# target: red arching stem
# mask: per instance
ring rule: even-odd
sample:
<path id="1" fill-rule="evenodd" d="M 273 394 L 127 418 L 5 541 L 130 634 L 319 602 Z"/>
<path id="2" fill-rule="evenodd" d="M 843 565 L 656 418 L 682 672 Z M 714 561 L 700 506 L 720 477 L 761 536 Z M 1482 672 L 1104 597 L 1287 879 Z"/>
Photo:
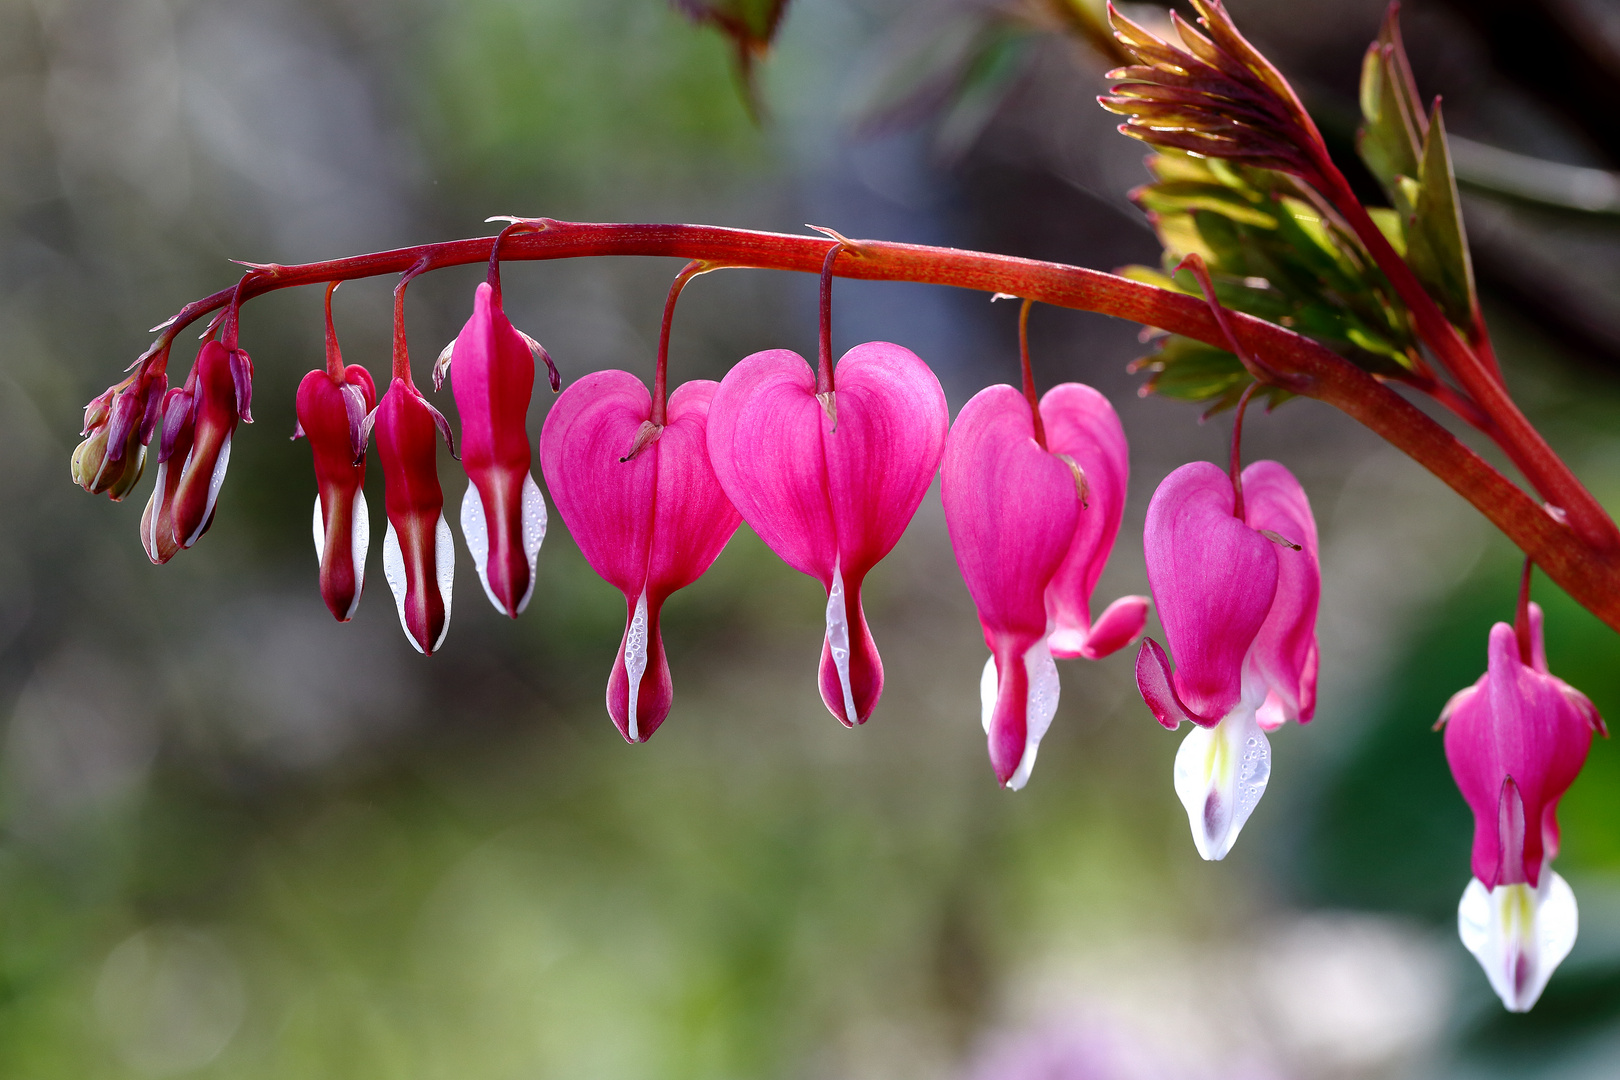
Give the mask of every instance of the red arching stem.
<path id="1" fill-rule="evenodd" d="M 1441 364 L 1496 428 L 1487 431 L 1534 488 L 1548 502 L 1563 510 L 1587 546 L 1620 557 L 1620 531 L 1517 407 L 1504 387 L 1487 344 L 1484 359 L 1465 342 L 1365 210 L 1343 176 L 1324 154 L 1316 180 L 1331 203 L 1340 211 L 1411 311 L 1419 333 Z"/>
<path id="2" fill-rule="evenodd" d="M 404 381 L 409 386 L 413 386 L 404 317 L 404 300 L 406 287 L 417 276 L 429 267 L 430 259 L 425 255 L 403 272 L 394 292 L 392 371 L 392 378 Z M 492 254 L 496 245 L 492 244 Z"/>
<path id="3" fill-rule="evenodd" d="M 678 299 L 685 286 L 692 278 L 708 271 L 711 267 L 699 260 L 692 260 L 678 273 L 671 285 L 663 312 L 657 355 L 652 398 L 651 422 L 662 427 L 667 423 L 667 367 L 668 351 L 673 316 Z"/>
<path id="4" fill-rule="evenodd" d="M 342 282 L 333 281 L 328 284 L 325 294 L 325 349 L 328 375 L 335 381 L 342 383 L 345 379 L 346 369 L 342 359 L 334 326 L 332 310 L 332 295 Z"/>
<path id="5" fill-rule="evenodd" d="M 1514 626 L 1521 662 L 1530 666 L 1533 657 L 1532 636 L 1529 614 L 1530 590 L 1534 562 L 1528 555 L 1525 560 L 1521 581 Z"/>
<path id="6" fill-rule="evenodd" d="M 1039 446 L 1044 450 L 1048 449 L 1045 431 L 1033 375 L 1028 339 L 1028 322 L 1033 300 L 1023 299 L 1019 316 L 1019 343 L 1024 394 L 1031 408 L 1034 436 Z"/>
<path id="7" fill-rule="evenodd" d="M 492 289 L 494 302 L 497 307 L 501 306 L 503 301 L 500 270 L 500 255 L 503 241 L 515 230 L 532 231 L 533 225 L 523 220 L 511 220 L 497 235 L 491 247 L 487 280 Z"/>
<path id="8" fill-rule="evenodd" d="M 818 361 L 816 379 L 816 393 L 820 395 L 835 391 L 831 350 L 832 284 L 834 263 L 844 246 L 843 241 L 836 241 L 827 251 L 822 265 L 819 296 L 818 349 Z"/>
<path id="9" fill-rule="evenodd" d="M 1591 542 L 1555 517 L 1409 400 L 1325 347 L 1289 329 L 1241 313 L 1227 312 L 1230 337 L 1203 299 L 1086 268 L 983 252 L 863 240 L 856 256 L 839 261 L 837 276 L 865 280 L 911 281 L 1021 296 L 1054 306 L 1099 312 L 1229 349 L 1233 339 L 1272 370 L 1296 380 L 1289 390 L 1335 406 L 1417 460 L 1471 503 L 1529 555 L 1560 587 L 1615 629 L 1620 629 L 1620 552 Z M 817 273 L 828 255 L 825 239 L 701 225 L 673 224 L 573 223 L 534 218 L 535 232 L 511 236 L 502 246 L 504 258 L 526 260 L 597 256 L 664 256 L 720 265 Z M 296 266 L 264 266 L 241 282 L 242 300 L 281 288 L 482 262 L 489 258 L 495 238 L 486 236 Z M 183 327 L 232 301 L 235 285 L 183 307 L 147 355 L 155 359 Z M 1608 521 L 1603 511 L 1555 455 L 1546 466 L 1560 475 L 1569 498 L 1559 504 L 1574 518 L 1573 503 L 1585 498 L 1583 515 Z"/>
<path id="10" fill-rule="evenodd" d="M 1234 507 L 1233 516 L 1241 520 L 1246 520 L 1245 508 L 1241 478 L 1242 469 L 1241 442 L 1245 413 L 1252 397 L 1261 384 L 1256 381 L 1250 383 L 1243 392 L 1236 406 L 1230 453 L 1229 472 L 1234 494 Z"/>

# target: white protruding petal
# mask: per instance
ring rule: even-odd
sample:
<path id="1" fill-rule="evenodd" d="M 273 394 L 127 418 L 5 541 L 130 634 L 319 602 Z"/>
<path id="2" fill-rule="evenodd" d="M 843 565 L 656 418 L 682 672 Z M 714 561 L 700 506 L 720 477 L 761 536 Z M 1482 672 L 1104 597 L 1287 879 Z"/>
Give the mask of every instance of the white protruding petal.
<path id="1" fill-rule="evenodd" d="M 181 546 L 188 548 L 193 545 L 207 527 L 213 514 L 218 496 L 226 475 L 231 451 L 232 435 L 227 433 L 222 443 L 209 483 L 209 489 L 203 515 L 195 531 Z M 188 453 L 188 464 L 192 453 Z"/>
<path id="2" fill-rule="evenodd" d="M 368 508 L 363 491 L 357 491 L 351 526 L 351 552 L 354 564 L 355 592 L 345 618 L 352 618 L 357 610 L 364 584 L 365 567 L 369 549 L 370 530 Z"/>
<path id="3" fill-rule="evenodd" d="M 1257 722 L 1253 707 L 1242 704 L 1212 729 L 1195 725 L 1178 751 L 1174 768 L 1174 787 L 1188 814 L 1191 831 L 1199 854 L 1206 860 L 1220 860 L 1226 856 L 1266 788 L 1270 770 L 1269 740 Z"/>
<path id="4" fill-rule="evenodd" d="M 322 498 L 318 492 L 315 498 L 312 529 L 314 542 L 317 554 L 317 562 L 321 564 L 324 560 L 325 536 L 325 528 L 322 510 Z"/>
<path id="5" fill-rule="evenodd" d="M 1026 651 L 1024 658 L 1028 683 L 1028 695 L 1026 701 L 1026 744 L 1018 766 L 1005 785 L 1008 790 L 1021 790 L 1030 777 L 1037 756 L 1039 743 L 1049 729 L 1058 707 L 1060 684 L 1058 673 L 1047 639 L 1043 638 Z M 993 654 L 987 661 L 982 673 L 980 683 L 982 727 L 989 733 L 999 690 L 998 674 Z"/>
<path id="6" fill-rule="evenodd" d="M 453 537 L 449 526 L 441 511 L 436 526 L 436 542 L 435 567 L 437 584 L 440 591 L 444 610 L 444 622 L 438 638 L 433 644 L 434 651 L 438 650 L 447 634 L 450 623 L 455 559 Z"/>
<path id="7" fill-rule="evenodd" d="M 159 462 L 157 469 L 154 488 L 149 499 L 149 509 L 146 519 L 148 527 L 146 533 L 142 538 L 150 558 L 155 561 L 158 557 L 158 524 L 162 511 L 166 489 L 166 477 L 168 462 Z"/>
<path id="8" fill-rule="evenodd" d="M 461 504 L 460 519 L 464 539 L 487 597 L 495 608 L 503 614 L 507 611 L 493 593 L 487 577 L 487 563 L 489 550 L 488 529 L 481 496 L 475 484 L 469 482 Z"/>
<path id="9" fill-rule="evenodd" d="M 526 475 L 522 493 L 522 531 L 524 548 L 529 567 L 529 585 L 516 608 L 520 615 L 525 609 L 535 589 L 538 555 L 545 537 L 548 523 L 545 500 L 531 472 Z"/>
<path id="10" fill-rule="evenodd" d="M 407 593 L 407 580 L 402 550 L 393 523 L 389 522 L 385 536 L 383 551 L 383 566 L 386 580 L 395 599 L 397 612 L 406 637 L 419 652 L 424 652 L 423 647 L 414 637 L 409 627 L 404 609 Z"/>
<path id="11" fill-rule="evenodd" d="M 627 718 L 628 738 L 633 742 L 640 742 L 637 707 L 639 698 L 639 688 L 648 664 L 648 621 L 647 598 L 645 587 L 638 599 L 635 609 L 627 626 L 624 650 L 625 663 L 628 680 L 627 705 Z"/>
<path id="12" fill-rule="evenodd" d="M 850 639 L 845 600 L 845 590 L 840 566 L 835 562 L 832 583 L 829 590 L 826 612 L 826 638 L 839 679 L 843 695 L 846 721 L 852 725 L 858 722 L 849 671 Z"/>
<path id="13" fill-rule="evenodd" d="M 1510 1012 L 1526 1012 L 1536 1003 L 1554 970 L 1570 952 L 1578 932 L 1578 910 L 1572 890 L 1562 877 L 1544 865 L 1539 888 L 1523 884 L 1501 885 L 1490 891 L 1477 879 L 1470 880 L 1458 907 L 1459 937 L 1483 968 L 1495 992 Z"/>

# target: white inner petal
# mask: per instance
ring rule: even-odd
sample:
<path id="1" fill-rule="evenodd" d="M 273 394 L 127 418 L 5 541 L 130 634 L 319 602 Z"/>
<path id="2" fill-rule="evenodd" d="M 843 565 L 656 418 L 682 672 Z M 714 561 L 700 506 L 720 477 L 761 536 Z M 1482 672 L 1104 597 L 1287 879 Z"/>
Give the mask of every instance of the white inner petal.
<path id="1" fill-rule="evenodd" d="M 544 498 L 531 472 L 526 475 L 522 493 L 522 530 L 524 547 L 530 571 L 528 587 L 517 605 L 517 613 L 523 613 L 533 593 L 536 580 L 537 560 L 547 529 L 547 510 Z"/>
<path id="2" fill-rule="evenodd" d="M 474 562 L 479 579 L 490 602 L 496 609 L 504 614 L 506 610 L 493 592 L 487 576 L 487 565 L 489 550 L 488 529 L 481 496 L 475 484 L 469 482 L 461 504 L 460 521 L 465 543 Z"/>
<path id="3" fill-rule="evenodd" d="M 1570 952 L 1578 932 L 1578 910 L 1572 890 L 1562 877 L 1544 865 L 1538 889 L 1525 884 L 1501 885 L 1490 891 L 1477 879 L 1470 880 L 1458 907 L 1459 937 L 1483 968 L 1495 992 L 1509 1011 L 1526 1012 L 1536 1003 L 1554 970 Z"/>
<path id="4" fill-rule="evenodd" d="M 368 508 L 364 494 L 362 490 L 356 492 L 356 498 L 351 526 L 351 554 L 353 559 L 354 579 L 355 584 L 354 595 L 345 618 L 352 618 L 358 607 L 363 586 L 366 560 L 368 555 L 370 534 Z"/>
<path id="5" fill-rule="evenodd" d="M 419 653 L 423 651 L 422 645 L 414 638 L 406 618 L 405 605 L 407 594 L 407 579 L 402 551 L 395 528 L 390 520 L 386 531 L 383 550 L 383 565 L 385 578 L 395 599 L 397 611 L 404 634 Z"/>
<path id="6" fill-rule="evenodd" d="M 315 498 L 312 530 L 318 563 L 324 562 L 325 529 L 322 511 L 322 501 L 321 496 L 318 492 Z"/>
<path id="7" fill-rule="evenodd" d="M 1174 787 L 1188 814 L 1192 834 L 1199 854 L 1206 860 L 1224 859 L 1264 792 L 1270 773 L 1270 750 L 1266 735 L 1257 723 L 1254 708 L 1244 702 L 1212 729 L 1195 725 L 1178 750 L 1174 768 Z"/>
<path id="8" fill-rule="evenodd" d="M 634 742 L 640 742 L 637 706 L 639 698 L 639 688 L 648 664 L 648 614 L 645 587 L 639 597 L 626 631 L 624 657 L 628 680 L 627 703 L 627 730 L 629 739 Z"/>
<path id="9" fill-rule="evenodd" d="M 166 492 L 166 477 L 168 462 L 160 462 L 157 469 L 154 488 L 150 500 L 150 511 L 147 516 L 148 532 L 145 540 L 149 556 L 155 561 L 158 557 L 158 529 Z"/>
<path id="10" fill-rule="evenodd" d="M 444 612 L 444 621 L 437 640 L 433 644 L 433 650 L 438 650 L 448 631 L 451 613 L 455 555 L 452 532 L 442 512 L 437 519 L 435 561 L 436 581 L 442 600 Z"/>
<path id="11" fill-rule="evenodd" d="M 1018 766 L 1005 786 L 1010 790 L 1019 790 L 1027 783 L 1037 756 L 1039 743 L 1049 729 L 1058 707 L 1060 687 L 1058 672 L 1047 641 L 1045 637 L 1025 652 L 1024 659 L 1028 681 L 1028 695 L 1026 701 L 1026 744 Z M 999 690 L 998 673 L 993 654 L 986 662 L 980 681 L 982 727 L 989 734 Z"/>
<path id="12" fill-rule="evenodd" d="M 846 721 L 853 726 L 858 720 L 849 673 L 850 635 L 845 602 L 845 590 L 840 567 L 836 561 L 826 609 L 826 638 L 839 679 L 843 695 Z"/>

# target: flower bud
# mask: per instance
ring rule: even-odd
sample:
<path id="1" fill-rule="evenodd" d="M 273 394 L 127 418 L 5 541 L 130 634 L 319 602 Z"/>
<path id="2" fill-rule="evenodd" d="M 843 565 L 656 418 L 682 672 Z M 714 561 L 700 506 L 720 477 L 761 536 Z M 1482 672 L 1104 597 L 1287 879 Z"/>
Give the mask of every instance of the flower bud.
<path id="1" fill-rule="evenodd" d="M 363 585 L 365 561 L 369 543 L 369 521 L 363 487 L 365 473 L 363 423 L 377 401 L 370 373 L 359 365 L 348 365 L 340 380 L 321 368 L 307 373 L 299 387 L 296 400 L 298 432 L 309 437 L 318 489 L 314 508 L 313 535 L 320 567 L 320 591 L 330 611 L 340 621 L 349 621 L 357 607 Z"/>
<path id="2" fill-rule="evenodd" d="M 182 548 L 191 546 L 209 526 L 228 465 L 232 437 L 239 420 L 250 422 L 251 364 L 244 351 L 228 349 L 221 343 L 210 340 L 203 345 L 186 386 L 192 393 L 190 448 L 181 462 L 169 512 L 174 541 Z"/>
<path id="3" fill-rule="evenodd" d="M 75 448 L 70 467 L 74 481 L 92 494 L 106 494 L 116 502 L 124 498 L 139 480 L 144 467 L 146 448 L 160 411 L 167 380 L 163 372 L 151 372 L 144 364 L 122 383 L 110 388 L 87 405 L 82 435 L 88 436 Z"/>
<path id="4" fill-rule="evenodd" d="M 443 515 L 443 495 L 437 473 L 435 428 L 450 442 L 448 423 L 409 382 L 395 377 L 373 416 L 378 450 L 385 478 L 385 506 L 388 522 L 384 545 L 384 569 L 405 633 L 416 650 L 429 655 L 440 647 L 447 631 L 450 614 L 454 566 L 453 538 Z"/>

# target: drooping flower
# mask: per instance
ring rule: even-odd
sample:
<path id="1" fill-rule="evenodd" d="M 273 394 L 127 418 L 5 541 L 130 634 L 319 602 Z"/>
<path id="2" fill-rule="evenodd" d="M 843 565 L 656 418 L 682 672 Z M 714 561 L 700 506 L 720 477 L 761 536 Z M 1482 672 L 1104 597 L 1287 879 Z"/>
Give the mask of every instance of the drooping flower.
<path id="1" fill-rule="evenodd" d="M 1128 473 L 1128 447 L 1112 406 L 1094 388 L 1072 383 L 1054 387 L 1040 401 L 1046 447 L 1041 446 L 1028 400 L 1012 386 L 997 385 L 980 392 L 963 408 L 950 432 L 942 465 L 942 498 L 956 559 L 975 602 L 990 655 L 981 680 L 982 713 L 992 762 L 1001 784 L 1017 790 L 1028 780 L 1040 742 L 1056 713 L 1059 687 L 1054 656 L 1100 658 L 1129 643 L 1141 630 L 1148 609 L 1145 597 L 1124 597 L 1092 625 L 1088 600 L 1110 552 L 1120 522 Z"/>
<path id="2" fill-rule="evenodd" d="M 1070 464 L 1037 444 L 1029 403 L 1017 389 L 1001 383 L 984 389 L 963 407 L 950 431 L 941 468 L 941 493 L 953 550 L 977 610 L 991 659 L 980 685 L 992 767 L 1002 785 L 1018 790 L 1027 781 L 1039 744 L 1056 712 L 1060 684 L 1049 646 L 1048 588 L 1070 551 L 1082 512 L 1078 476 Z"/>
<path id="3" fill-rule="evenodd" d="M 626 741 L 645 742 L 666 718 L 673 700 L 673 688 L 660 630 L 660 607 L 671 594 L 697 580 L 720 554 L 741 521 L 709 464 L 706 428 L 718 384 L 705 379 L 686 383 L 669 395 L 665 425 L 653 424 L 653 399 L 640 379 L 624 371 L 606 369 L 577 380 L 560 395 L 546 418 L 540 441 L 541 467 L 561 517 L 592 568 L 626 597 L 626 628 L 607 688 L 607 710 Z"/>
<path id="4" fill-rule="evenodd" d="M 1308 500 L 1293 475 L 1279 463 L 1262 461 L 1247 467 L 1241 477 L 1244 507 L 1240 518 L 1231 478 L 1211 462 L 1193 462 L 1174 471 L 1162 482 L 1149 505 L 1143 534 L 1148 579 L 1176 666 L 1173 675 L 1166 654 L 1152 638 L 1145 639 L 1135 666 L 1139 690 L 1158 721 L 1173 731 L 1186 719 L 1196 724 L 1176 755 L 1175 788 L 1187 810 L 1197 850 L 1206 859 L 1223 859 L 1264 792 L 1271 766 L 1265 729 L 1291 718 L 1306 723 L 1314 713 L 1317 655 L 1314 626 L 1320 587 L 1316 531 Z"/>
<path id="5" fill-rule="evenodd" d="M 402 627 L 415 649 L 427 655 L 439 649 L 447 632 L 451 610 L 454 563 L 454 541 L 443 514 L 443 494 L 438 477 L 436 433 L 452 443 L 448 423 L 411 382 L 396 376 L 372 416 L 385 483 L 385 506 L 388 523 L 383 552 L 384 573 L 395 599 Z"/>
<path id="6" fill-rule="evenodd" d="M 1066 383 L 1052 387 L 1039 401 L 1049 450 L 1070 460 L 1081 470 L 1084 508 L 1067 555 L 1047 590 L 1047 610 L 1053 628 L 1047 640 L 1054 658 L 1102 659 L 1137 639 L 1145 624 L 1150 603 L 1146 597 L 1130 595 L 1114 600 L 1094 622 L 1090 614 L 1090 598 L 1109 558 L 1122 520 L 1129 478 L 1129 448 L 1117 414 L 1105 396 L 1086 384 Z"/>
<path id="7" fill-rule="evenodd" d="M 1547 670 L 1540 607 L 1530 603 L 1524 641 L 1507 623 L 1496 623 L 1489 635 L 1487 672 L 1473 685 L 1455 694 L 1442 713 L 1446 755 L 1455 780 L 1475 819 L 1471 880 L 1459 902 L 1459 937 L 1480 963 L 1506 1008 L 1526 1012 L 1538 999 L 1552 973 L 1574 945 L 1578 919 L 1574 893 L 1550 865 L 1560 845 L 1556 806 L 1583 767 L 1593 732 L 1605 730 L 1592 701 Z"/>
<path id="8" fill-rule="evenodd" d="M 331 294 L 333 286 L 327 292 L 327 367 L 308 372 L 299 385 L 296 398 L 297 427 L 294 436 L 307 435 L 312 452 L 317 485 L 312 531 L 319 562 L 321 595 L 329 609 L 339 621 L 349 621 L 357 608 L 363 586 L 365 564 L 369 545 L 369 514 L 363 490 L 365 470 L 365 420 L 377 403 L 372 376 L 361 365 L 343 365 L 331 319 Z"/>
<path id="9" fill-rule="evenodd" d="M 164 563 L 180 549 L 190 547 L 209 528 L 229 463 L 232 439 L 238 422 L 251 422 L 252 364 L 246 352 L 211 339 L 203 345 L 183 387 L 168 390 L 163 399 L 158 476 L 142 522 L 142 541 L 152 562 Z"/>
<path id="10" fill-rule="evenodd" d="M 850 349 L 836 365 L 836 390 L 818 394 L 816 373 L 800 355 L 787 350 L 764 351 L 745 358 L 722 380 L 711 407 L 708 434 L 709 457 L 725 494 L 763 541 L 789 565 L 820 581 L 828 594 L 827 618 L 818 687 L 829 711 L 848 727 L 866 721 L 881 695 L 884 672 L 859 599 L 866 573 L 892 549 L 914 514 L 939 464 L 949 423 L 945 396 L 934 373 L 910 350 L 885 342 L 869 342 Z"/>
<path id="11" fill-rule="evenodd" d="M 525 424 L 535 379 L 534 343 L 514 328 L 502 309 L 498 294 L 487 281 L 477 286 L 473 313 L 440 363 L 451 362 L 451 383 L 462 425 L 462 462 L 470 481 L 461 506 L 461 528 L 487 596 L 497 609 L 514 618 L 524 610 L 532 594 L 538 555 L 546 530 L 546 503 L 532 475 L 533 455 Z"/>
<path id="12" fill-rule="evenodd" d="M 138 481 L 143 470 L 147 449 L 161 415 L 167 384 L 166 374 L 142 363 L 129 377 L 105 391 L 86 406 L 82 434 L 84 438 L 72 455 L 71 468 L 74 481 L 92 494 L 107 494 L 114 502 L 123 499 Z"/>

